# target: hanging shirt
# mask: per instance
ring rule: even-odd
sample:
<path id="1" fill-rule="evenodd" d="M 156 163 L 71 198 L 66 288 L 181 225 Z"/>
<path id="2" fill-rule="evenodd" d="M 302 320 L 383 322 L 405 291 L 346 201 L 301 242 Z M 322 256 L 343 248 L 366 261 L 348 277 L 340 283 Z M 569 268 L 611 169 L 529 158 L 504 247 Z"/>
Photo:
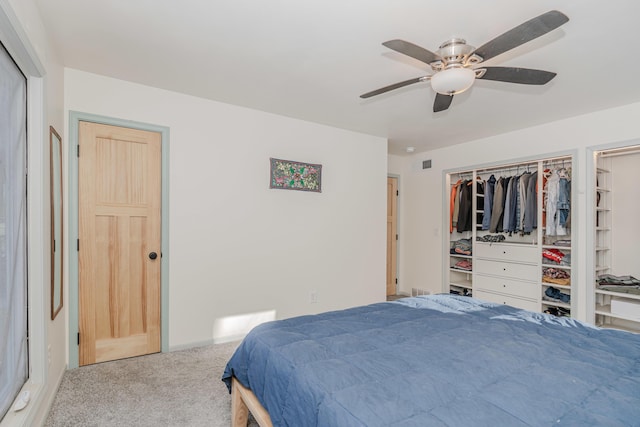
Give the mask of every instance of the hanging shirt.
<path id="1" fill-rule="evenodd" d="M 495 233 L 503 210 L 503 205 L 504 179 L 502 176 L 497 181 L 495 185 L 491 217 L 489 232 Z"/>
<path id="2" fill-rule="evenodd" d="M 570 181 L 565 177 L 560 177 L 559 181 L 558 202 L 558 222 L 560 226 L 566 227 L 569 215 L 570 209 Z"/>
<path id="3" fill-rule="evenodd" d="M 496 232 L 501 232 L 504 230 L 503 226 L 504 222 L 504 218 L 505 210 L 504 210 L 506 199 L 508 187 L 508 185 L 511 179 L 511 177 L 507 177 L 503 179 L 502 185 L 503 187 L 502 198 L 500 202 L 502 206 L 501 212 L 497 224 L 496 228 Z"/>
<path id="4" fill-rule="evenodd" d="M 505 195 L 505 201 L 503 219 L 503 231 L 508 232 L 510 225 L 511 218 L 510 213 L 512 200 L 511 198 L 513 191 L 513 186 L 515 181 L 515 177 L 511 177 L 507 185 L 507 189 Z"/>
<path id="5" fill-rule="evenodd" d="M 485 193 L 483 211 L 482 230 L 489 230 L 491 221 L 492 208 L 496 179 L 493 173 L 486 182 L 485 187 Z"/>
<path id="6" fill-rule="evenodd" d="M 481 230 L 483 218 L 483 211 L 480 209 L 484 207 L 485 189 L 485 181 L 483 181 L 478 177 L 475 182 L 476 184 L 476 228 Z"/>
<path id="7" fill-rule="evenodd" d="M 456 209 L 457 191 L 458 187 L 461 182 L 460 178 L 451 188 L 450 201 L 450 216 L 449 220 L 450 224 L 450 233 L 452 233 L 456 224 L 454 224 L 454 216 L 457 224 L 457 214 L 455 213 Z"/>
<path id="8" fill-rule="evenodd" d="M 551 173 L 547 179 L 546 186 L 546 209 L 545 213 L 546 221 L 546 227 L 545 234 L 549 236 L 553 236 L 557 235 L 557 206 L 559 186 L 559 177 L 555 171 L 551 171 Z"/>
<path id="9" fill-rule="evenodd" d="M 519 183 L 520 177 L 516 176 L 512 178 L 513 185 L 513 189 L 510 195 L 511 200 L 510 207 L 508 212 L 509 220 L 509 227 L 505 231 L 512 233 L 517 230 L 518 220 L 517 221 L 518 215 L 517 216 L 518 208 L 518 201 Z"/>
<path id="10" fill-rule="evenodd" d="M 462 181 L 460 188 L 460 202 L 458 219 L 457 224 L 457 232 L 471 231 L 472 227 L 472 186 L 473 182 L 469 180 Z"/>
<path id="11" fill-rule="evenodd" d="M 532 173 L 527 186 L 527 190 L 524 223 L 524 233 L 530 233 L 537 228 L 537 198 L 536 194 L 537 178 L 537 172 Z"/>
<path id="12" fill-rule="evenodd" d="M 528 183 L 531 178 L 531 173 L 526 172 L 521 175 L 519 183 L 520 197 L 519 209 L 518 226 L 519 231 L 524 232 L 524 220 L 526 208 L 527 193 Z"/>
<path id="13" fill-rule="evenodd" d="M 459 207 L 461 191 L 462 180 L 458 180 L 455 186 L 455 190 L 452 190 L 453 198 L 454 202 L 452 218 L 452 232 L 453 228 L 457 227 L 457 223 L 459 214 Z"/>

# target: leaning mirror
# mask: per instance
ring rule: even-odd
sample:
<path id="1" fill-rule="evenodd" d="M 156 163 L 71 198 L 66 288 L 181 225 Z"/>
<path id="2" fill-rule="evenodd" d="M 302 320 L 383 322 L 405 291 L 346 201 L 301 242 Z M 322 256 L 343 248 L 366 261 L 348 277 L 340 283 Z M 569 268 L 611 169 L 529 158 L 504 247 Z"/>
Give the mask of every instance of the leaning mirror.
<path id="1" fill-rule="evenodd" d="M 63 213 L 62 180 L 62 142 L 60 136 L 53 127 L 50 127 L 50 179 L 51 221 L 51 319 L 53 320 L 63 307 L 63 265 L 62 260 L 63 246 L 62 242 L 63 228 L 62 217 Z"/>

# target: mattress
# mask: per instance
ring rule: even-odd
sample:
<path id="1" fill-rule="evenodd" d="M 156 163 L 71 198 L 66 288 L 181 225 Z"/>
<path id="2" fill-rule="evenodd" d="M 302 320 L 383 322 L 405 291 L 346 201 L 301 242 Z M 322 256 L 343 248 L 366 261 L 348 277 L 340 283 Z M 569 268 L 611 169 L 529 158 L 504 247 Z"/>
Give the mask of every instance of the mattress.
<path id="1" fill-rule="evenodd" d="M 600 329 L 569 318 L 559 318 L 455 295 L 428 295 L 265 323 L 250 332 L 228 362 L 222 378 L 229 387 L 233 376 L 251 390 L 270 415 L 274 426 L 619 426 L 640 425 L 640 336 L 622 331 Z"/>

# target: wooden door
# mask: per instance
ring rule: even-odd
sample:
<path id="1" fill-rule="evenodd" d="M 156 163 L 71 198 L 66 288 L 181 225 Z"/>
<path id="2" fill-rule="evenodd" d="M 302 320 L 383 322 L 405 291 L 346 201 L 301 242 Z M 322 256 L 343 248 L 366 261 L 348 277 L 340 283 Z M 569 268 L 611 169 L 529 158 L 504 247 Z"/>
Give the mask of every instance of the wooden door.
<path id="1" fill-rule="evenodd" d="M 386 281 L 386 295 L 396 295 L 397 279 L 397 199 L 398 193 L 397 178 L 392 177 L 388 177 L 387 182 L 387 263 L 386 270 L 387 274 Z"/>
<path id="2" fill-rule="evenodd" d="M 79 364 L 84 365 L 152 353 L 160 351 L 160 343 L 161 179 L 161 137 L 159 133 L 80 121 L 79 126 L 79 308 Z"/>

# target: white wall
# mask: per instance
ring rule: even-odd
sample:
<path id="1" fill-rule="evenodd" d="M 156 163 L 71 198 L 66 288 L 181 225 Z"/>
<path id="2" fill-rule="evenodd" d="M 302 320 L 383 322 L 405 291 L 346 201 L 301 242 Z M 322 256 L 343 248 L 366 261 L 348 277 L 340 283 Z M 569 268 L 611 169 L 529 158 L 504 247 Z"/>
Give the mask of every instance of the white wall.
<path id="1" fill-rule="evenodd" d="M 640 279 L 640 268 L 638 242 L 640 235 L 640 222 L 637 217 L 640 206 L 640 153 L 611 157 L 611 200 L 612 216 L 611 249 L 611 273 L 617 275 L 631 275 Z"/>
<path id="2" fill-rule="evenodd" d="M 383 139 L 104 77 L 71 69 L 65 69 L 65 109 L 170 127 L 170 255 L 169 259 L 170 283 L 170 347 L 177 348 L 211 341 L 214 321 L 225 317 L 275 309 L 277 319 L 381 301 L 385 298 L 386 183 L 387 145 Z M 323 164 L 322 193 L 314 193 L 269 189 L 269 157 Z M 318 303 L 309 304 L 309 291 L 317 291 Z"/>
<path id="3" fill-rule="evenodd" d="M 587 188 L 586 165 L 586 147 L 603 145 L 640 138 L 640 122 L 636 119 L 640 114 L 640 103 L 585 115 L 454 146 L 416 154 L 403 159 L 401 176 L 405 197 L 401 198 L 400 215 L 404 227 L 410 231 L 400 243 L 402 284 L 401 290 L 410 291 L 411 287 L 419 287 L 436 292 L 442 292 L 443 188 L 443 171 L 451 169 L 510 161 L 514 159 L 575 151 L 577 155 L 573 170 L 573 183 L 577 185 L 578 197 L 574 202 L 573 238 L 579 240 L 579 250 L 574 259 L 582 260 L 586 258 L 585 242 L 587 233 L 585 192 Z M 585 271 L 573 272 L 573 279 L 584 285 L 586 275 Z M 423 171 L 420 166 L 425 159 L 432 159 L 433 168 Z M 585 294 L 581 293 L 579 309 L 582 314 L 586 311 Z"/>

